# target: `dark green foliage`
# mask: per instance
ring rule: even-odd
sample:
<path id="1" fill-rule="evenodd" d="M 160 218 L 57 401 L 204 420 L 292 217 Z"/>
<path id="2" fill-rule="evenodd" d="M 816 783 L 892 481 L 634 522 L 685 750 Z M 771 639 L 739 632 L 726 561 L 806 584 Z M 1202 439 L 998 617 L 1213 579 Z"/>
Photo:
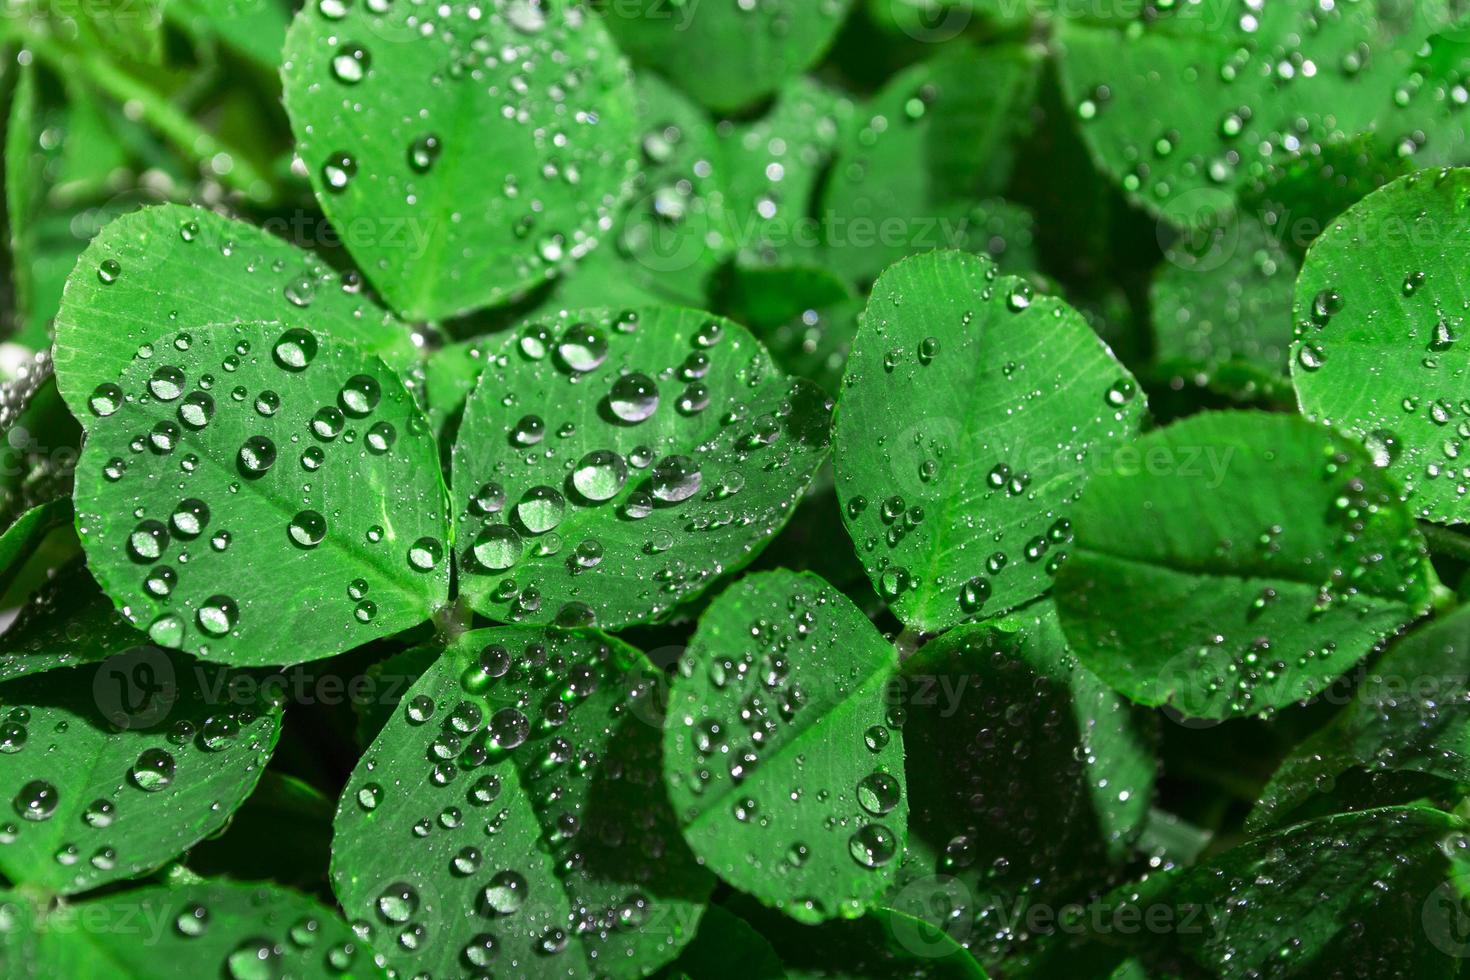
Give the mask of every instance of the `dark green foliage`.
<path id="1" fill-rule="evenodd" d="M 1470 976 L 1470 280 L 1470 8 L 1460 0 L 447 0 L 15 0 L 0 22 L 0 110 L 6 112 L 0 324 L 0 978 L 661 978 L 1442 979 Z"/>

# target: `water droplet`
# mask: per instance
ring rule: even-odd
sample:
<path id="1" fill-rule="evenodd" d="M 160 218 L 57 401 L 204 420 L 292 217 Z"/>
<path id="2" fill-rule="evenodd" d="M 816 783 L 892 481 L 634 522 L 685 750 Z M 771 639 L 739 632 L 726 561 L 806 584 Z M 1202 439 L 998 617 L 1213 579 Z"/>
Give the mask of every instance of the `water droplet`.
<path id="1" fill-rule="evenodd" d="M 329 155 L 321 168 L 322 179 L 327 188 L 334 192 L 340 192 L 346 188 L 357 172 L 357 163 L 351 155 L 342 151 L 338 151 Z"/>
<path id="2" fill-rule="evenodd" d="M 117 280 L 121 272 L 121 266 L 116 260 L 108 259 L 100 263 L 98 270 L 98 277 L 101 283 L 105 285 L 111 285 Z"/>
<path id="3" fill-rule="evenodd" d="M 1315 295 L 1312 304 L 1312 317 L 1317 326 L 1323 326 L 1344 307 L 1344 299 L 1336 289 L 1327 288 L 1320 291 Z"/>
<path id="4" fill-rule="evenodd" d="M 317 410 L 310 423 L 311 432 L 319 439 L 325 441 L 330 441 L 336 438 L 342 431 L 345 425 L 345 417 L 341 411 L 334 407 L 327 406 Z"/>
<path id="5" fill-rule="evenodd" d="M 291 541 L 299 547 L 306 549 L 314 548 L 322 542 L 326 536 L 327 524 L 325 517 L 315 510 L 302 510 L 288 524 L 288 534 Z"/>
<path id="6" fill-rule="evenodd" d="M 43 822 L 51 818 L 55 811 L 59 800 L 57 789 L 45 780 L 33 780 L 23 785 L 12 801 L 15 812 L 25 820 L 33 822 Z"/>
<path id="7" fill-rule="evenodd" d="M 516 516 L 526 530 L 533 534 L 543 534 L 552 530 L 560 523 L 565 509 L 565 500 L 561 493 L 551 487 L 542 485 L 530 488 L 516 506 Z"/>
<path id="8" fill-rule="evenodd" d="M 489 728 L 494 746 L 507 750 L 514 749 L 524 742 L 530 731 L 529 721 L 521 711 L 515 708 L 503 708 L 496 712 L 490 720 Z"/>
<path id="9" fill-rule="evenodd" d="M 475 558 L 483 567 L 492 571 L 503 571 L 512 567 L 519 561 L 523 551 L 523 547 L 520 535 L 508 525 L 491 525 L 481 530 L 473 543 L 472 550 Z"/>
<path id="10" fill-rule="evenodd" d="M 494 876 L 483 892 L 484 905 L 497 914 L 507 916 L 516 913 L 523 906 L 526 899 L 528 886 L 525 878 L 516 871 L 502 871 Z"/>
<path id="11" fill-rule="evenodd" d="M 267 938 L 248 938 L 239 943 L 226 959 L 226 966 L 231 980 L 276 980 L 281 976 L 282 952 Z"/>
<path id="12" fill-rule="evenodd" d="M 411 567 L 422 572 L 432 571 L 443 559 L 444 555 L 443 544 L 437 539 L 430 536 L 424 536 L 416 540 L 410 548 L 408 554 L 408 561 Z"/>
<path id="13" fill-rule="evenodd" d="M 210 519 L 210 509 L 203 501 L 196 498 L 190 498 L 181 502 L 171 516 L 170 522 L 174 534 L 180 538 L 190 541 L 202 534 Z"/>
<path id="14" fill-rule="evenodd" d="M 387 886 L 379 896 L 376 903 L 379 914 L 388 923 L 399 924 L 408 922 L 419 909 L 419 897 L 415 888 L 404 882 L 396 882 Z"/>
<path id="15" fill-rule="evenodd" d="M 173 401 L 181 396 L 185 382 L 185 374 L 179 367 L 166 365 L 158 368 L 151 377 L 148 386 L 154 397 L 162 401 Z"/>
<path id="16" fill-rule="evenodd" d="M 183 424 L 193 430 L 200 430 L 206 427 L 214 416 L 215 406 L 213 398 L 205 392 L 195 391 L 186 396 L 178 408 L 178 417 Z"/>
<path id="17" fill-rule="evenodd" d="M 128 550 L 131 558 L 136 562 L 150 563 L 160 558 L 169 545 L 170 539 L 167 529 L 161 522 L 154 520 L 144 520 L 137 525 L 128 540 Z"/>
<path id="18" fill-rule="evenodd" d="M 897 837 L 889 830 L 881 824 L 870 824 L 857 830 L 849 839 L 849 851 L 854 860 L 865 867 L 874 868 L 881 867 L 893 859 L 898 849 Z"/>
<path id="19" fill-rule="evenodd" d="M 292 305 L 304 308 L 310 306 L 316 295 L 316 284 L 312 277 L 306 274 L 302 274 L 289 279 L 283 287 L 283 295 Z"/>
<path id="20" fill-rule="evenodd" d="M 394 426 L 386 420 L 380 420 L 369 427 L 365 437 L 365 443 L 369 452 L 375 455 L 383 455 L 391 450 L 396 441 L 397 432 Z"/>
<path id="21" fill-rule="evenodd" d="M 429 134 L 417 138 L 410 146 L 408 150 L 408 164 L 416 173 L 426 173 L 431 169 L 438 158 L 442 149 L 440 141 L 436 135 Z"/>
<path id="22" fill-rule="evenodd" d="M 613 414 L 622 421 L 633 424 L 643 422 L 655 413 L 659 403 L 659 393 L 655 382 L 645 374 L 634 372 L 619 378 L 612 386 L 609 401 L 609 406 Z"/>
<path id="23" fill-rule="evenodd" d="M 671 455 L 663 458 L 652 469 L 650 480 L 650 488 L 653 496 L 662 501 L 670 503 L 682 502 L 692 496 L 699 490 L 701 483 L 701 474 L 697 464 L 689 457 L 681 455 Z"/>
<path id="24" fill-rule="evenodd" d="M 520 419 L 513 427 L 511 431 L 511 441 L 516 445 L 522 447 L 529 447 L 539 444 L 545 437 L 546 428 L 544 420 L 539 415 L 529 414 Z"/>
<path id="25" fill-rule="evenodd" d="M 576 490 L 588 501 L 603 502 L 611 499 L 621 491 L 627 480 L 627 465 L 622 456 L 609 450 L 595 450 L 582 457 L 572 474 L 572 481 Z"/>
<path id="26" fill-rule="evenodd" d="M 163 790 L 172 784 L 176 769 L 175 759 L 171 754 L 161 748 L 148 748 L 140 754 L 129 772 L 129 776 L 134 785 L 147 792 L 155 792 Z"/>
<path id="27" fill-rule="evenodd" d="M 1132 401 L 1137 391 L 1137 385 L 1131 380 L 1126 378 L 1115 382 L 1107 389 L 1106 398 L 1109 405 L 1120 407 Z"/>
<path id="28" fill-rule="evenodd" d="M 262 476 L 271 469 L 277 459 L 277 452 L 274 442 L 266 436 L 253 436 L 246 439 L 238 453 L 238 463 L 245 475 L 252 477 Z"/>
<path id="29" fill-rule="evenodd" d="M 288 371 L 297 372 L 307 369 L 317 354 L 319 347 L 318 341 L 312 333 L 302 328 L 294 328 L 283 333 L 274 346 L 273 355 L 277 365 Z"/>
<path id="30" fill-rule="evenodd" d="M 331 65 L 332 73 L 336 79 L 345 84 L 354 85 L 360 82 L 364 77 L 371 64 L 371 57 L 367 49 L 358 44 L 344 43 L 338 47 L 332 58 Z"/>
<path id="31" fill-rule="evenodd" d="M 177 615 L 170 613 L 165 613 L 158 616 L 149 626 L 148 633 L 153 642 L 160 646 L 173 648 L 177 648 L 182 644 L 184 632 L 184 623 Z"/>
<path id="32" fill-rule="evenodd" d="M 358 792 L 356 797 L 359 805 L 364 811 L 370 811 L 376 808 L 381 801 L 383 794 L 383 788 L 378 783 L 366 783 Z"/>
<path id="33" fill-rule="evenodd" d="M 207 907 L 197 903 L 190 903 L 184 909 L 180 911 L 175 919 L 175 927 L 179 934 L 187 938 L 195 938 L 202 935 L 207 931 L 210 917 Z"/>
<path id="34" fill-rule="evenodd" d="M 564 364 L 572 371 L 582 373 L 592 371 L 601 365 L 607 357 L 609 344 L 606 336 L 591 323 L 577 323 L 567 328 L 557 342 L 557 352 Z"/>
<path id="35" fill-rule="evenodd" d="M 98 385 L 89 400 L 89 407 L 93 414 L 99 417 L 107 417 L 113 415 L 122 405 L 124 398 L 123 390 L 117 385 L 109 382 Z"/>
<path id="36" fill-rule="evenodd" d="M 377 406 L 381 397 L 381 388 L 378 382 L 370 376 L 358 374 L 349 379 L 339 391 L 338 402 L 344 412 L 349 416 L 356 418 L 367 417 Z"/>
<path id="37" fill-rule="evenodd" d="M 899 781 L 889 773 L 876 772 L 864 778 L 857 786 L 857 798 L 863 809 L 876 816 L 884 816 L 893 810 L 900 802 L 901 792 Z"/>
<path id="38" fill-rule="evenodd" d="M 198 611 L 196 617 L 200 629 L 211 636 L 220 637 L 229 633 L 238 620 L 238 606 L 229 596 L 215 595 L 204 601 Z"/>

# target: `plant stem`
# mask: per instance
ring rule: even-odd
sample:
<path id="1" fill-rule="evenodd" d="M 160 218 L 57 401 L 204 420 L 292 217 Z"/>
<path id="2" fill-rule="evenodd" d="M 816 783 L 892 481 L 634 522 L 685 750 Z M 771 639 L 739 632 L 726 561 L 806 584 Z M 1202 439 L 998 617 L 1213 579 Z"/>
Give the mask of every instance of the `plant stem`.
<path id="1" fill-rule="evenodd" d="M 1419 527 L 1427 542 L 1431 553 L 1440 556 L 1470 562 L 1470 537 L 1458 533 L 1448 528 L 1426 522 L 1420 522 Z"/>

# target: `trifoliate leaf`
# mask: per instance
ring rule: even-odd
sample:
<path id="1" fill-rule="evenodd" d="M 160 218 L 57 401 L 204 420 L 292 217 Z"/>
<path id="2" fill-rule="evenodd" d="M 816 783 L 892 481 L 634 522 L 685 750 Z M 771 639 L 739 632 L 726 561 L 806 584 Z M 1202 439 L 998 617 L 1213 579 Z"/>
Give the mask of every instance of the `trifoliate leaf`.
<path id="1" fill-rule="evenodd" d="M 853 0 L 770 0 L 757 4 L 668 3 L 664 0 L 601 0 L 604 21 L 621 48 L 637 61 L 662 73 L 700 102 L 715 110 L 735 110 L 773 92 L 817 60 L 836 36 Z"/>
<path id="2" fill-rule="evenodd" d="M 1295 317 L 1298 338 L 1291 360 L 1292 377 L 1304 413 L 1354 433 L 1365 442 L 1375 462 L 1408 492 L 1410 506 L 1418 516 L 1446 524 L 1470 519 L 1464 488 L 1470 485 L 1470 470 L 1458 458 L 1470 438 L 1470 404 L 1463 391 L 1470 374 L 1470 345 L 1457 343 L 1466 331 L 1463 273 L 1456 243 L 1470 228 L 1465 202 L 1470 193 L 1470 169 L 1421 172 L 1391 183 L 1350 208 L 1310 248 L 1295 290 Z"/>
<path id="3" fill-rule="evenodd" d="M 251 792 L 275 746 L 282 713 L 245 677 L 150 647 L 142 647 L 95 665 L 56 670 L 0 685 L 0 798 L 10 803 L 1 826 L 0 869 L 10 881 L 67 895 L 152 871 L 224 825 L 233 811 Z"/>
<path id="4" fill-rule="evenodd" d="M 406 370 L 418 359 L 406 328 L 362 294 L 362 278 L 355 272 L 339 273 L 320 259 L 263 230 L 198 209 L 167 205 L 130 213 L 107 225 L 86 249 L 69 278 L 56 324 L 56 371 L 59 387 L 74 415 L 91 429 L 95 413 L 91 406 L 101 386 L 115 383 L 128 363 L 158 352 L 145 349 L 165 328 L 186 331 L 210 324 L 249 320 L 277 321 L 285 328 L 298 327 L 349 342 L 381 356 L 393 369 Z"/>
<path id="5" fill-rule="evenodd" d="M 7 924 L 4 954 L 8 976 L 21 980 L 49 977 L 108 977 L 117 980 L 195 980 L 202 977 L 255 978 L 290 977 L 305 980 L 358 980 L 385 976 L 371 951 L 335 913 L 306 897 L 274 885 L 258 885 L 221 881 L 203 881 L 180 886 L 151 886 L 93 898 L 40 913 L 20 893 L 0 893 L 0 920 Z"/>
<path id="6" fill-rule="evenodd" d="M 297 16 L 288 34 L 283 71 L 286 108 L 318 200 L 367 276 L 395 309 L 414 319 L 438 318 L 498 303 L 548 277 L 595 247 L 633 172 L 636 125 L 629 72 L 598 17 L 569 0 L 493 0 L 489 4 L 422 9 L 410 4 L 308 4 Z"/>
<path id="7" fill-rule="evenodd" d="M 466 408 L 453 454 L 453 486 L 458 519 L 459 586 L 475 610 L 497 619 L 613 628 L 658 617 L 749 561 L 785 523 L 827 451 L 830 408 L 816 385 L 781 375 L 762 346 L 737 324 L 691 310 L 653 308 L 627 312 L 583 311 L 528 324 L 486 353 L 483 375 Z"/>
<path id="8" fill-rule="evenodd" d="M 887 712 L 887 687 L 897 667 L 897 654 L 851 602 L 816 576 L 780 571 L 748 575 L 709 606 L 673 681 L 664 738 L 665 779 L 684 836 L 700 860 L 731 885 L 798 920 L 809 923 L 858 914 L 888 887 L 901 854 L 909 809 L 904 783 L 902 736 Z"/>
<path id="9" fill-rule="evenodd" d="M 452 539 L 436 448 L 429 427 L 397 376 L 380 360 L 329 334 L 275 324 L 239 323 L 172 331 L 151 340 L 152 357 L 137 359 L 89 399 L 90 431 L 76 479 L 78 523 L 91 570 L 126 615 L 158 644 L 237 664 L 291 664 L 324 657 L 422 623 L 447 600 Z"/>
<path id="10" fill-rule="evenodd" d="M 1048 588 L 1070 539 L 1070 516 L 1089 476 L 1135 433 L 1145 411 L 1136 383 L 1074 309 L 1014 278 L 1000 276 L 990 260 L 964 253 L 940 252 L 907 260 L 889 269 L 876 285 L 850 357 L 838 408 L 836 474 L 847 526 L 870 578 L 907 626 L 938 631 L 980 614 L 998 614 L 1035 598 Z"/>
<path id="11" fill-rule="evenodd" d="M 363 919 L 374 944 L 400 972 L 449 975 L 488 970 L 526 977 L 642 977 L 669 960 L 693 937 L 712 883 L 682 843 L 659 785 L 662 675 L 635 649 L 596 634 L 509 628 L 463 634 L 410 690 L 349 779 L 336 819 L 333 859 L 335 889 L 349 915 Z"/>
<path id="12" fill-rule="evenodd" d="M 1049 599 L 1004 619 L 957 628 L 930 642 L 903 664 L 902 676 L 911 817 L 906 857 L 887 904 L 928 921 L 971 949 L 982 962 L 1018 969 L 1033 946 L 1009 926 L 1033 907 L 1046 908 L 1081 900 L 1123 862 L 1148 813 L 1155 768 L 1148 718 L 1079 664 L 1066 645 Z"/>
<path id="13" fill-rule="evenodd" d="M 1165 706 L 1187 717 L 1222 719 L 1281 707 L 1316 694 L 1385 638 L 1427 609 L 1433 579 L 1418 532 L 1398 490 L 1351 439 L 1297 417 L 1248 412 L 1198 414 L 1119 449 L 1095 476 L 1073 518 L 1074 542 L 1057 578 L 1056 599 L 1069 644 L 1086 666 L 1114 688 L 1142 705 Z"/>

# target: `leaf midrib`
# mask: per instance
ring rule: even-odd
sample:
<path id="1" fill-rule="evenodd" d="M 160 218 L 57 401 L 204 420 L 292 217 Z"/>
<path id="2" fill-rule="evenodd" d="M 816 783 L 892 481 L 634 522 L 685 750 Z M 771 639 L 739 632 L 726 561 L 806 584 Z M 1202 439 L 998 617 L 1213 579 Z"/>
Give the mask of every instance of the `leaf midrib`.
<path id="1" fill-rule="evenodd" d="M 898 667 L 896 655 L 887 663 L 894 651 L 888 646 L 883 655 L 872 660 L 873 670 L 860 680 L 850 692 L 832 705 L 831 709 L 797 732 L 794 737 L 778 746 L 775 752 L 762 760 L 753 779 L 758 780 L 760 772 L 773 761 L 786 756 L 813 737 L 813 733 L 825 730 L 836 716 L 843 715 L 871 694 L 870 688 L 886 682 L 897 673 Z M 704 823 L 708 816 L 729 811 L 721 805 L 746 784 L 731 779 L 714 797 L 699 797 L 700 801 L 708 803 L 693 818 L 683 824 L 687 835 Z M 895 732 L 895 737 L 901 745 L 901 732 Z"/>

